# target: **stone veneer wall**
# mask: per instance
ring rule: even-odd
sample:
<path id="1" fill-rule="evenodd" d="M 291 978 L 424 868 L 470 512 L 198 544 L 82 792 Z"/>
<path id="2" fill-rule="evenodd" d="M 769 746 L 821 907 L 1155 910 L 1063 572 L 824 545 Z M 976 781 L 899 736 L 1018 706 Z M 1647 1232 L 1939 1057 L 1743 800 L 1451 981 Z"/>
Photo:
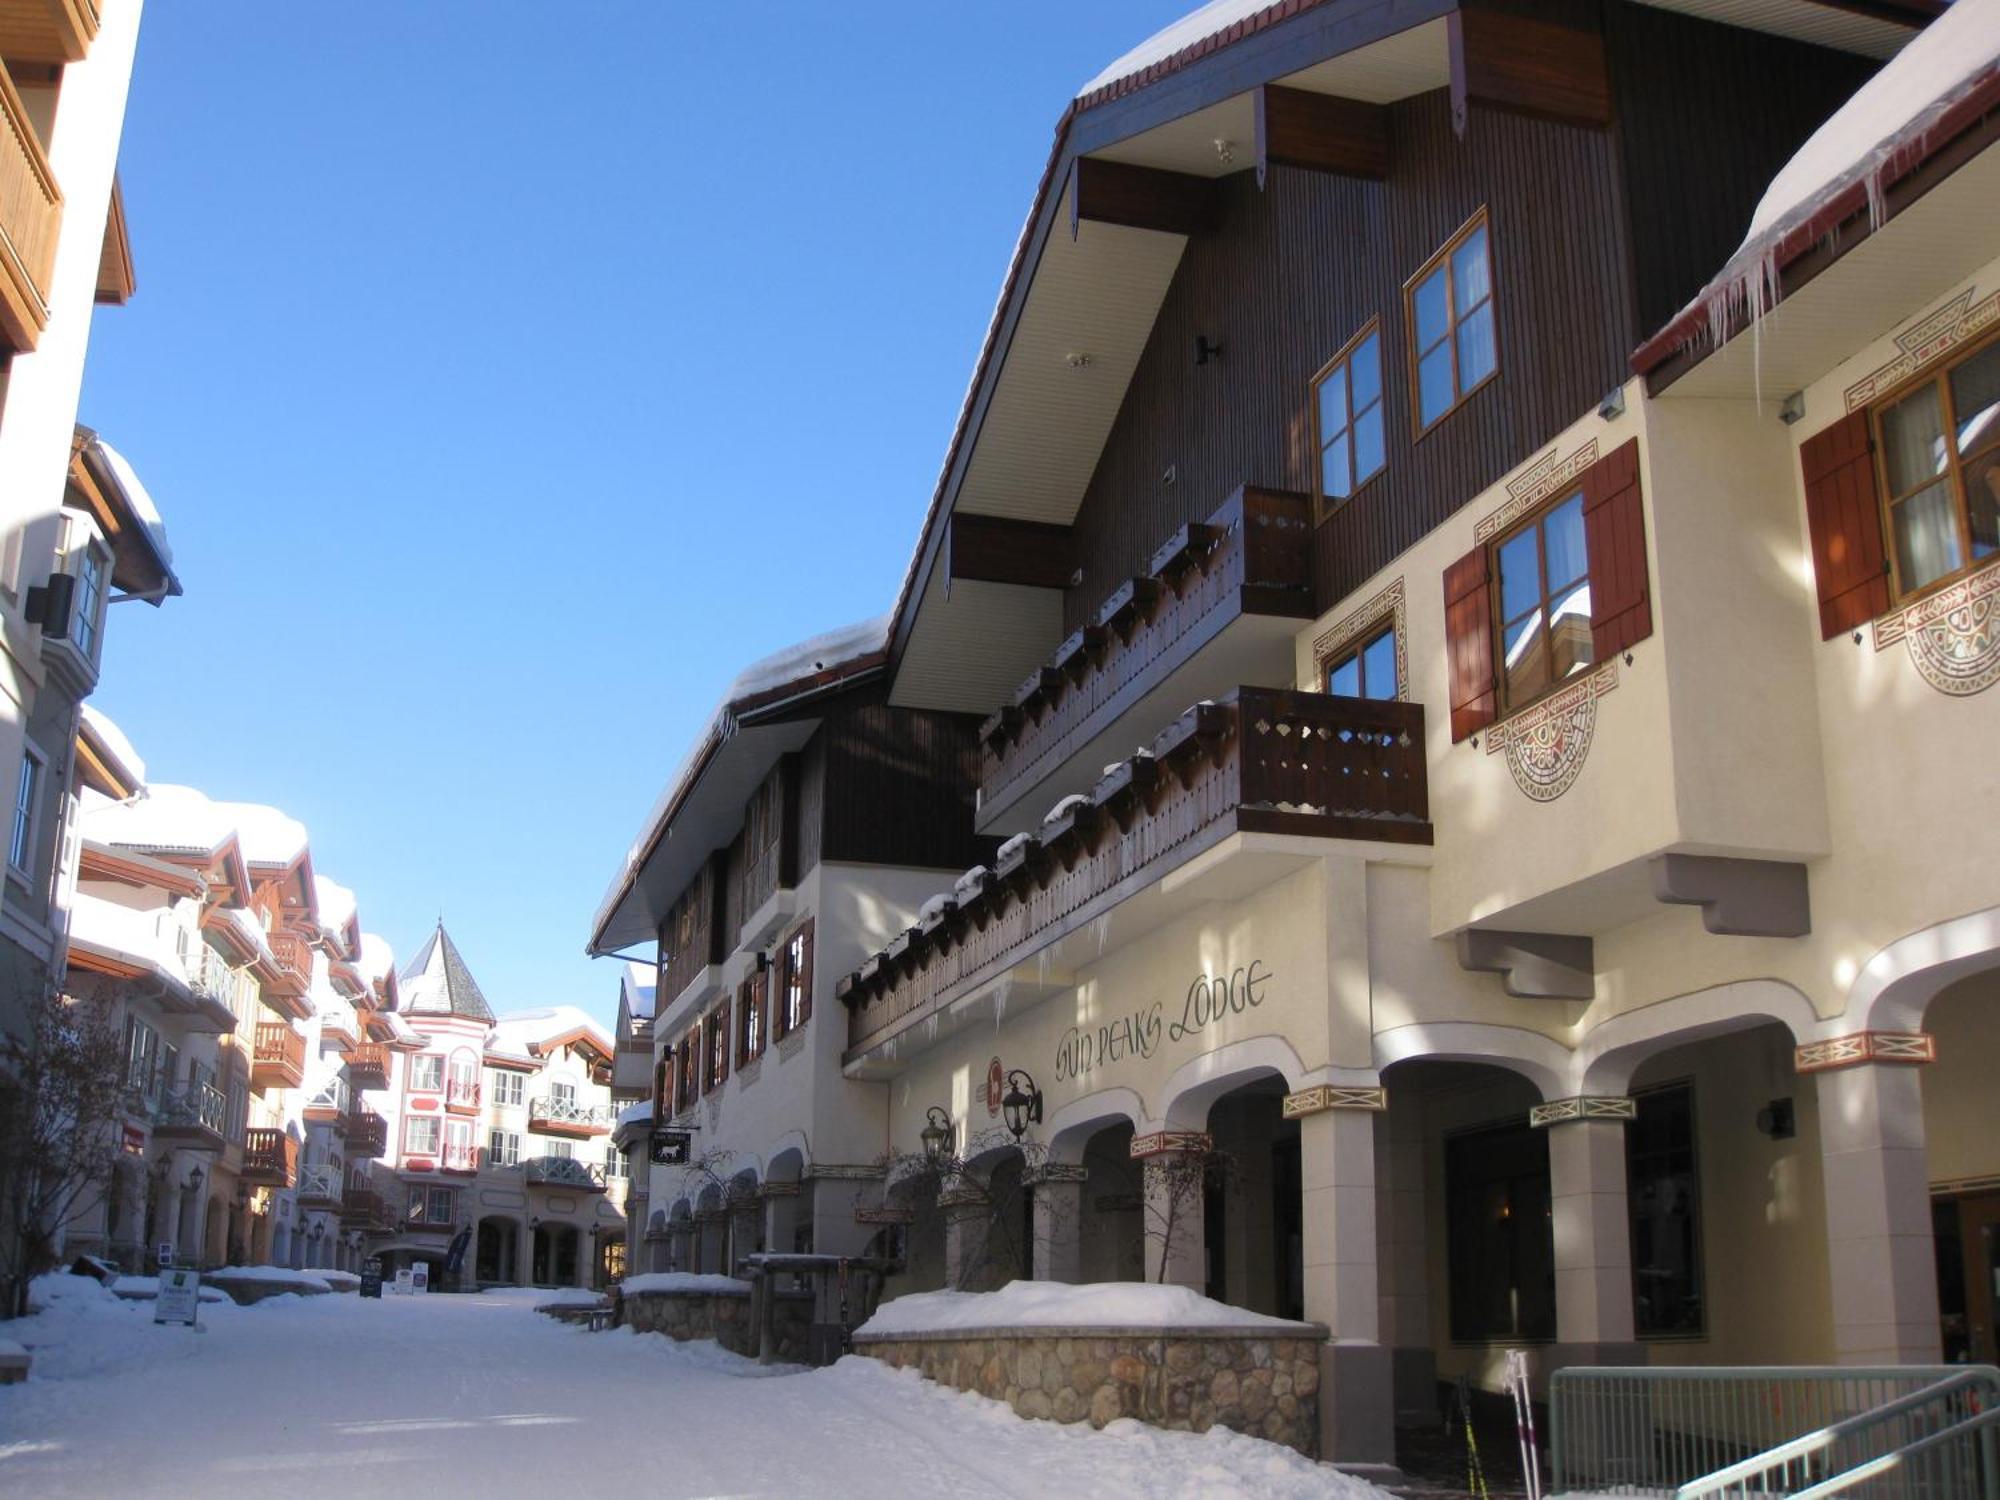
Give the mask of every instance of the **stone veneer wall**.
<path id="1" fill-rule="evenodd" d="M 657 1332 L 679 1341 L 714 1339 L 727 1350 L 749 1358 L 758 1358 L 758 1331 L 752 1319 L 752 1300 L 748 1286 L 741 1291 L 701 1290 L 623 1294 L 614 1299 L 617 1324 L 642 1332 Z M 810 1294 L 777 1293 L 773 1330 L 777 1359 L 805 1363 L 812 1304 Z"/>
<path id="2" fill-rule="evenodd" d="M 1217 1425 L 1284 1444 L 1311 1458 L 1318 1458 L 1320 1351 L 1329 1334 L 1321 1325 L 1301 1324 L 1291 1329 L 1207 1328 L 1092 1328 L 977 1329 L 923 1334 L 854 1335 L 854 1350 L 898 1367 L 911 1368 L 946 1385 L 1005 1401 L 1022 1417 L 1103 1425 L 1126 1416 L 1163 1428 L 1200 1432 Z"/>

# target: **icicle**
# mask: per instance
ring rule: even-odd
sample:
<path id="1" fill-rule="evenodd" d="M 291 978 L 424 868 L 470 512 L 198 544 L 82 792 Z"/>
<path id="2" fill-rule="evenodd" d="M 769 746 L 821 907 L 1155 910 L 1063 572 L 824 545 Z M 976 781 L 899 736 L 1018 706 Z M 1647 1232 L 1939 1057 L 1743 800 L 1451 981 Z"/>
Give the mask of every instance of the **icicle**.
<path id="1" fill-rule="evenodd" d="M 1098 957 L 1102 958 L 1111 924 L 1111 912 L 1107 910 L 1093 919 L 1092 928 L 1096 943 L 1096 950 Z"/>

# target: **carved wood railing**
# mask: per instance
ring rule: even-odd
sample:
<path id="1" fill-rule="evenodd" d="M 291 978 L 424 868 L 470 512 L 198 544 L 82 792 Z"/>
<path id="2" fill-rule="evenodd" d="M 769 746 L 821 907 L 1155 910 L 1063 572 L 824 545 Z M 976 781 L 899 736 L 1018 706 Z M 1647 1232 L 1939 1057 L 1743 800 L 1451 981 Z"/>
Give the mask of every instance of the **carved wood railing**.
<path id="1" fill-rule="evenodd" d="M 1148 750 L 1109 769 L 1088 796 L 1069 797 L 1045 820 L 1040 838 L 1020 835 L 1004 844 L 994 869 L 969 871 L 949 897 L 927 903 L 923 920 L 837 983 L 836 994 L 849 1006 L 849 1047 L 874 1045 L 1004 972 L 1233 832 L 1265 832 L 1410 843 L 1430 842 L 1422 706 L 1244 686 L 1225 700 L 1194 705 L 1156 738 Z"/>
<path id="2" fill-rule="evenodd" d="M 0 340 L 17 352 L 33 350 L 48 319 L 48 299 L 64 202 L 27 110 L 4 67 L 0 65 Z"/>

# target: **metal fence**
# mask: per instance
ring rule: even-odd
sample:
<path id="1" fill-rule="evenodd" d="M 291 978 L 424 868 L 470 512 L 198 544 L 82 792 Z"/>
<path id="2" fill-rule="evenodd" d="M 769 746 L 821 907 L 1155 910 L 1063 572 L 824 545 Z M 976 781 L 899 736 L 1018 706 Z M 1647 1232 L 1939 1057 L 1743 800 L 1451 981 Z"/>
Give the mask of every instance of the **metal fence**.
<path id="1" fill-rule="evenodd" d="M 1828 1367 L 1780 1366 L 1695 1368 L 1579 1367 L 1556 1371 L 1550 1385 L 1552 1492 L 1606 1490 L 1665 1496 L 1756 1456 L 1918 1393 L 1939 1382 L 1971 1373 L 1966 1366 Z M 1984 1376 L 2000 1382 L 2000 1374 L 1983 1369 Z"/>
<path id="2" fill-rule="evenodd" d="M 1910 1500 L 1991 1500 L 2000 1493 L 2000 1407 L 1989 1407 L 1962 1422 L 1855 1465 L 1832 1478 L 1798 1492 L 1793 1500 L 1820 1500 L 1837 1495 L 1862 1497 L 1866 1500 Z"/>

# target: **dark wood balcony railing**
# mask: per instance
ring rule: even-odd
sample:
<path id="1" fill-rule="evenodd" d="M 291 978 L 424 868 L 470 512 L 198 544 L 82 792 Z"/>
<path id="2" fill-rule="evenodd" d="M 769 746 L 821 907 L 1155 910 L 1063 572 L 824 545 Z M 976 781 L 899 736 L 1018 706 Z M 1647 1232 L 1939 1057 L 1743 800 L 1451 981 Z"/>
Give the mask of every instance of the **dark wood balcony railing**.
<path id="1" fill-rule="evenodd" d="M 303 1036 L 287 1024 L 280 1022 L 259 1022 L 255 1029 L 252 1076 L 252 1086 L 258 1089 L 299 1087 L 302 1083 L 304 1074 L 305 1045 Z"/>
<path id="2" fill-rule="evenodd" d="M 241 1175 L 244 1180 L 267 1185 L 288 1186 L 293 1182 L 297 1169 L 298 1142 L 281 1130 L 265 1128 L 247 1130 Z"/>
<path id="3" fill-rule="evenodd" d="M 19 353 L 34 349 L 47 322 L 52 273 L 64 202 L 32 121 L 4 65 L 0 65 L 0 348 Z"/>
<path id="4" fill-rule="evenodd" d="M 1221 701 L 1196 704 L 1157 737 L 1148 751 L 1112 767 L 1087 796 L 1070 797 L 1043 827 L 1042 836 L 1009 839 L 993 871 L 973 871 L 958 885 L 958 899 L 931 905 L 925 920 L 837 983 L 836 994 L 848 1005 L 850 1048 L 870 1048 L 1000 975 L 1233 833 L 1274 833 L 1409 843 L 1430 843 L 1422 706 L 1244 686 Z"/>
<path id="5" fill-rule="evenodd" d="M 983 812 L 1006 804 L 1095 737 L 1230 624 L 1246 614 L 1310 620 L 1315 610 L 1309 563 L 1310 499 L 1294 492 L 1242 487 L 1206 522 L 1184 525 L 1153 555 L 1146 574 L 1126 582 L 1100 608 L 1093 623 L 1070 635 L 1044 664 L 1016 689 L 1013 700 L 981 724 Z"/>
<path id="6" fill-rule="evenodd" d="M 283 998 L 303 997 L 309 987 L 312 970 L 311 951 L 305 940 L 297 935 L 281 931 L 272 931 L 267 936 L 276 964 L 276 978 L 266 986 L 266 993 Z"/>
<path id="7" fill-rule="evenodd" d="M 388 1205 L 382 1196 L 374 1190 L 349 1183 L 344 1192 L 342 1202 L 342 1223 L 357 1227 L 386 1228 L 391 1226 Z"/>
<path id="8" fill-rule="evenodd" d="M 344 1056 L 351 1087 L 357 1089 L 382 1089 L 388 1086 L 389 1068 L 388 1049 L 381 1043 L 359 1043 L 346 1049 Z"/>
<path id="9" fill-rule="evenodd" d="M 385 1154 L 387 1142 L 386 1121 L 380 1114 L 364 1109 L 355 1109 L 349 1114 L 346 1135 L 346 1151 L 350 1159 L 376 1158 Z"/>

